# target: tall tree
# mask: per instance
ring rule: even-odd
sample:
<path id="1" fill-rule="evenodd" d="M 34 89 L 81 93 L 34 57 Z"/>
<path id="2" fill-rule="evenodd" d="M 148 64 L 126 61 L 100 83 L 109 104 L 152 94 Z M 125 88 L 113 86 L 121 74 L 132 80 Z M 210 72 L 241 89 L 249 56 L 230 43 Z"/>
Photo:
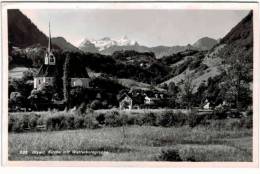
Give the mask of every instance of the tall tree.
<path id="1" fill-rule="evenodd" d="M 70 55 L 68 54 L 66 54 L 66 57 L 64 65 L 63 80 L 63 86 L 64 100 L 66 104 L 67 108 L 67 110 L 70 106 L 70 80 L 69 76 L 70 72 Z"/>
<path id="2" fill-rule="evenodd" d="M 251 58 L 252 60 L 251 54 L 244 54 L 248 51 L 242 48 L 232 48 L 230 52 L 225 51 L 223 55 L 222 53 L 222 58 L 226 60 L 227 66 L 224 67 L 223 70 L 226 75 L 226 79 L 225 83 L 226 87 L 226 93 L 225 98 L 230 100 L 230 99 L 234 101 L 236 109 L 237 108 L 244 107 L 251 104 L 252 96 L 252 91 L 250 91 L 250 82 L 252 82 L 252 72 L 253 66 L 252 68 Z"/>
<path id="3" fill-rule="evenodd" d="M 181 94 L 180 95 L 182 104 L 188 108 L 189 109 L 191 109 L 192 103 L 193 91 L 195 87 L 193 83 L 192 82 L 192 78 L 191 74 L 187 74 L 185 77 L 185 78 L 181 92 Z"/>

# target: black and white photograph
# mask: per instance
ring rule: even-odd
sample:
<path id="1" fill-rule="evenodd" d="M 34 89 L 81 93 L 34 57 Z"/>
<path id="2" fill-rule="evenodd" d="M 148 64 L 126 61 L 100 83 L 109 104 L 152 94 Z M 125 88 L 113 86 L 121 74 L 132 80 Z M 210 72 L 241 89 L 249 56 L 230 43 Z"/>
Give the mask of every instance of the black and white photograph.
<path id="1" fill-rule="evenodd" d="M 92 161 L 121 162 L 158 162 L 162 163 L 177 162 L 188 162 L 192 164 L 198 162 L 256 162 L 254 151 L 257 145 L 254 129 L 258 125 L 255 121 L 254 89 L 255 37 L 254 23 L 256 11 L 253 4 L 238 9 L 236 5 L 229 8 L 199 8 L 194 4 L 177 8 L 171 4 L 166 8 L 160 8 L 160 4 L 164 7 L 163 3 L 148 4 L 149 9 L 134 3 L 124 3 L 120 4 L 106 3 L 81 4 L 91 8 L 72 7 L 64 8 L 53 6 L 49 8 L 38 8 L 27 6 L 6 9 L 6 20 L 7 24 L 6 43 L 8 77 L 6 83 L 7 91 L 6 106 L 8 106 L 5 125 L 7 132 L 8 162 L 53 161 L 77 161 L 88 162 Z"/>

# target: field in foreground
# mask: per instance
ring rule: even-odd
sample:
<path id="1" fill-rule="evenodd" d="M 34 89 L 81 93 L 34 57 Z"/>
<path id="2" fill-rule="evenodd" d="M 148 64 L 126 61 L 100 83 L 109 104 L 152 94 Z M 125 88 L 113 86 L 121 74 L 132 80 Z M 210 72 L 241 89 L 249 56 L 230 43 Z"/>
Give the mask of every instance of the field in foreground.
<path id="1" fill-rule="evenodd" d="M 9 160 L 67 160 L 90 161 L 145 161 L 166 160 L 189 161 L 252 161 L 252 129 L 230 130 L 208 129 L 202 126 L 191 128 L 187 126 L 179 127 L 172 127 L 168 128 L 148 126 L 130 126 L 124 127 L 94 129 L 67 130 L 65 131 L 40 132 L 18 133 L 9 133 Z"/>

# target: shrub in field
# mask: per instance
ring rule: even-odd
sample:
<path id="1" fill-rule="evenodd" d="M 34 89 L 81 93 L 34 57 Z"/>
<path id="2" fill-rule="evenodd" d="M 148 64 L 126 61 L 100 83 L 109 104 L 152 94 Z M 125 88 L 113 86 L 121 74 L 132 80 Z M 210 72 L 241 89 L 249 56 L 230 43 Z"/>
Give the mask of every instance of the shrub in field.
<path id="1" fill-rule="evenodd" d="M 112 127 L 116 127 L 124 125 L 123 124 L 123 119 L 122 115 L 118 114 L 120 113 L 116 111 L 109 111 L 111 112 L 107 112 L 105 115 L 105 125 Z"/>
<path id="2" fill-rule="evenodd" d="M 182 126 L 186 123 L 188 118 L 186 117 L 189 117 L 185 114 L 181 112 L 180 112 L 175 113 L 171 111 L 166 111 L 161 114 L 161 115 L 157 117 L 157 125 L 165 127 L 176 126 Z"/>
<path id="3" fill-rule="evenodd" d="M 145 125 L 156 126 L 157 124 L 156 120 L 157 122 L 157 115 L 156 117 L 155 113 L 149 112 L 148 114 L 147 112 L 143 118 L 143 124 Z"/>
<path id="4" fill-rule="evenodd" d="M 165 150 L 162 150 L 161 153 L 157 159 L 157 161 L 182 161 L 182 160 L 179 154 L 179 151 L 175 149 L 169 149 Z"/>
<path id="5" fill-rule="evenodd" d="M 206 123 L 205 122 L 207 118 L 207 115 L 205 114 L 199 114 L 195 112 L 190 112 L 192 113 L 189 113 L 187 117 L 188 117 L 188 125 L 193 128 L 194 127 L 200 124 Z"/>
<path id="6" fill-rule="evenodd" d="M 74 128 L 77 129 L 85 128 L 84 121 L 84 117 L 78 116 L 77 118 L 77 115 L 74 119 Z"/>
<path id="7" fill-rule="evenodd" d="M 38 120 L 41 116 L 37 114 L 31 114 L 27 117 L 26 121 L 28 119 L 29 130 L 30 129 L 36 129 L 38 121 Z"/>
<path id="8" fill-rule="evenodd" d="M 63 114 L 58 114 L 52 117 L 47 118 L 46 122 L 46 126 L 48 130 L 60 130 L 63 126 L 64 128 L 64 123 L 65 125 L 64 120 L 65 118 Z"/>
<path id="9" fill-rule="evenodd" d="M 169 111 L 166 111 L 164 112 L 160 115 L 157 117 L 157 125 L 165 127 L 169 127 L 173 125 L 173 112 Z"/>
<path id="10" fill-rule="evenodd" d="M 103 125 L 104 123 L 105 125 L 105 114 L 101 113 L 97 115 L 96 119 L 98 122 L 98 123 Z"/>
<path id="11" fill-rule="evenodd" d="M 24 130 L 23 127 L 24 125 L 23 120 L 16 117 L 17 118 L 9 118 L 8 125 L 8 130 L 11 131 L 18 132 L 22 132 Z"/>
<path id="12" fill-rule="evenodd" d="M 64 129 L 62 130 L 69 129 L 74 129 L 75 128 L 74 125 L 74 117 L 76 116 L 71 115 L 70 116 L 66 116 L 62 117 L 63 119 L 61 121 L 59 130 L 60 129 Z"/>
<path id="13" fill-rule="evenodd" d="M 42 125 L 46 125 L 47 120 L 48 119 L 42 116 L 40 116 L 37 120 L 37 126 Z"/>
<path id="14" fill-rule="evenodd" d="M 183 148 L 179 150 L 179 154 L 180 154 L 182 160 L 185 161 L 189 161 L 193 162 L 197 161 L 195 156 L 196 152 L 197 151 L 192 148 Z"/>
<path id="15" fill-rule="evenodd" d="M 9 131 L 20 132 L 27 130 L 35 130 L 36 126 L 37 126 L 37 122 L 40 116 L 36 114 L 30 113 L 32 114 L 26 114 L 18 116 L 14 116 L 10 115 L 9 118 L 8 125 L 8 129 Z"/>
<path id="16" fill-rule="evenodd" d="M 15 123 L 15 119 L 14 118 L 10 118 L 10 117 L 9 115 L 8 124 L 8 130 L 9 132 L 13 130 L 13 127 Z"/>
<path id="17" fill-rule="evenodd" d="M 226 119 L 227 117 L 227 110 L 223 108 L 217 108 L 219 109 L 215 109 L 212 116 L 213 119 Z"/>
<path id="18" fill-rule="evenodd" d="M 22 120 L 18 119 L 16 120 L 15 121 L 12 127 L 12 131 L 17 132 L 23 132 L 24 130 L 23 126 L 24 128 L 24 122 Z"/>
<path id="19" fill-rule="evenodd" d="M 95 115 L 90 113 L 91 114 L 86 114 L 84 117 L 84 127 L 91 129 L 94 129 L 99 128 L 99 124 L 97 120 L 96 121 L 96 117 Z"/>
<path id="20" fill-rule="evenodd" d="M 187 124 L 188 116 L 187 114 L 180 112 L 176 112 L 175 114 L 174 112 L 173 120 L 173 124 L 176 126 L 184 126 L 182 125 Z"/>
<path id="21" fill-rule="evenodd" d="M 253 116 L 251 115 L 245 118 L 242 118 L 240 121 L 240 127 L 247 128 L 248 129 L 253 128 Z"/>
<path id="22" fill-rule="evenodd" d="M 84 102 L 82 103 L 80 103 L 82 104 L 78 107 L 77 112 L 79 115 L 84 115 L 82 114 L 86 113 L 87 108 L 87 104 Z"/>
<path id="23" fill-rule="evenodd" d="M 137 125 L 142 126 L 144 123 L 144 117 L 140 115 L 129 114 L 127 117 L 127 125 Z"/>

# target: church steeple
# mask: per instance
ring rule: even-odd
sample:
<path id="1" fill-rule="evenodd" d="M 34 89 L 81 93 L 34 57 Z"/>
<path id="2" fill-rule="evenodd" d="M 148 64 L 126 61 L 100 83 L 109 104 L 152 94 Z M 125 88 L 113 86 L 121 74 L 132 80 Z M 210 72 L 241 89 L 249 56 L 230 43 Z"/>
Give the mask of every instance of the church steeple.
<path id="1" fill-rule="evenodd" d="M 51 52 L 52 47 L 51 46 L 51 38 L 50 25 L 50 20 L 49 22 L 49 37 L 48 48 L 48 52 Z"/>
<path id="2" fill-rule="evenodd" d="M 52 49 L 51 36 L 50 25 L 50 21 L 49 23 L 49 34 L 48 43 L 48 47 L 47 52 L 45 56 L 45 64 L 48 65 L 55 65 L 56 62 L 54 54 L 52 53 Z"/>

